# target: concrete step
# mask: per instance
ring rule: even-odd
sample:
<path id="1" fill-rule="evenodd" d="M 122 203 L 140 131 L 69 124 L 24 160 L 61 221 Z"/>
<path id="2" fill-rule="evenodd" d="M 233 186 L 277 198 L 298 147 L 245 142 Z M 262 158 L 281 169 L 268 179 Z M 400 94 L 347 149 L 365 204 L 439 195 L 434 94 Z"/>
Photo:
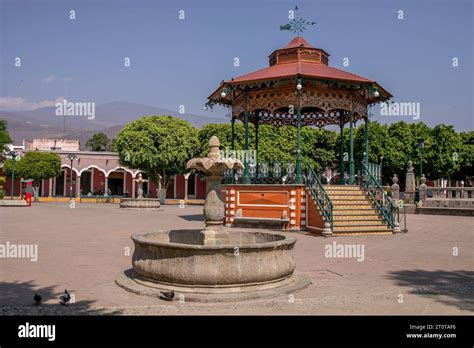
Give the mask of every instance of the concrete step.
<path id="1" fill-rule="evenodd" d="M 341 207 L 334 207 L 333 210 L 333 214 L 336 215 L 360 215 L 371 214 L 373 213 L 378 215 L 379 213 L 377 209 L 372 207 L 366 208 L 357 208 L 345 207 L 347 208 Z"/>
<path id="2" fill-rule="evenodd" d="M 386 228 L 386 225 L 382 219 L 377 219 L 373 220 L 334 220 L 332 225 L 336 228 L 337 227 L 344 227 L 365 226 L 385 226 Z"/>
<path id="3" fill-rule="evenodd" d="M 333 203 L 333 205 L 340 205 L 344 204 L 353 205 L 360 205 L 358 204 L 364 205 L 368 205 L 372 206 L 372 202 L 366 199 L 349 199 L 351 200 L 343 199 L 331 199 Z"/>
<path id="4" fill-rule="evenodd" d="M 329 193 L 331 194 L 327 194 L 330 196 L 331 200 L 344 199 L 363 199 L 367 198 L 367 195 L 363 194 L 364 193 L 358 194 L 352 194 L 354 193 L 346 194 L 337 194 Z"/>
<path id="5" fill-rule="evenodd" d="M 333 233 L 339 233 L 337 232 L 346 233 L 352 233 L 357 232 L 355 233 L 366 232 L 391 232 L 387 225 L 381 225 L 377 226 L 369 225 L 359 225 L 355 226 L 334 226 L 333 229 Z"/>
<path id="6" fill-rule="evenodd" d="M 380 220 L 381 218 L 378 214 L 362 215 L 345 215 L 347 214 L 341 215 L 337 215 L 333 214 L 333 220 L 336 221 L 353 221 L 357 220 L 359 221 L 363 221 Z"/>
<path id="7" fill-rule="evenodd" d="M 355 210 L 360 209 L 376 209 L 369 203 L 360 203 L 356 204 L 352 203 L 337 203 L 333 202 L 333 209 L 345 209 L 343 208 Z"/>

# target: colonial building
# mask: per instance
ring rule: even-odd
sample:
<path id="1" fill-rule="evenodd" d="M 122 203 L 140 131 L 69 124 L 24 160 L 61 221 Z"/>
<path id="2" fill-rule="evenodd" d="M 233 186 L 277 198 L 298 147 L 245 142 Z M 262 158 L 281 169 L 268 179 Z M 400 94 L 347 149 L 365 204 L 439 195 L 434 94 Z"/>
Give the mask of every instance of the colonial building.
<path id="1" fill-rule="evenodd" d="M 109 190 L 109 194 L 130 197 L 134 197 L 137 188 L 134 180 L 140 172 L 145 180 L 147 174 L 137 169 L 131 169 L 120 164 L 118 153 L 112 152 L 79 151 L 79 140 L 57 139 L 34 139 L 32 142 L 24 141 L 23 146 L 14 148 L 20 156 L 29 151 L 47 151 L 57 153 L 61 159 L 61 173 L 58 177 L 42 180 L 39 193 L 40 197 L 75 197 L 91 195 L 102 195 Z M 206 184 L 198 174 L 186 173 L 183 167 L 183 174 L 175 176 L 168 185 L 166 197 L 176 199 L 205 199 Z M 157 188 L 152 182 L 144 183 L 143 189 L 146 196 L 157 198 Z M 15 179 L 13 196 L 19 196 L 21 189 L 20 177 Z M 11 194 L 11 177 L 7 177 L 4 187 L 7 196 Z M 70 188 L 71 168 L 71 161 L 67 156 L 74 153 L 75 158 L 72 162 L 72 193 Z M 0 167 L 0 176 L 3 174 Z"/>

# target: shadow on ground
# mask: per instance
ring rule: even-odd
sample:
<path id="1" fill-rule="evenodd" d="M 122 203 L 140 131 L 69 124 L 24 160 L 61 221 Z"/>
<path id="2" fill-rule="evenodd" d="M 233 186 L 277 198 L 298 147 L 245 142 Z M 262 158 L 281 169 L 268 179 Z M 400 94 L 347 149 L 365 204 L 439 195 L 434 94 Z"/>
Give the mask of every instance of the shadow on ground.
<path id="1" fill-rule="evenodd" d="M 203 214 L 196 214 L 192 215 L 179 215 L 178 217 L 183 219 L 187 221 L 204 221 L 204 217 Z"/>
<path id="2" fill-rule="evenodd" d="M 399 286 L 411 288 L 409 293 L 421 296 L 428 296 L 437 301 L 446 305 L 454 306 L 461 310 L 474 312 L 474 272 L 462 270 L 451 271 L 435 270 L 437 271 L 415 270 L 405 270 L 403 271 L 391 272 L 388 278 L 396 281 Z"/>
<path id="3" fill-rule="evenodd" d="M 55 285 L 41 288 L 36 286 L 32 280 L 27 282 L 0 282 L 0 315 L 117 315 L 122 313 L 118 310 L 106 310 L 99 307 L 92 307 L 95 301 L 75 299 L 75 303 L 72 303 L 66 306 L 59 304 L 59 297 L 63 293 L 57 291 L 58 286 Z M 42 298 L 42 303 L 35 306 L 33 298 L 38 293 Z M 75 289 L 67 289 L 72 294 L 74 295 Z"/>

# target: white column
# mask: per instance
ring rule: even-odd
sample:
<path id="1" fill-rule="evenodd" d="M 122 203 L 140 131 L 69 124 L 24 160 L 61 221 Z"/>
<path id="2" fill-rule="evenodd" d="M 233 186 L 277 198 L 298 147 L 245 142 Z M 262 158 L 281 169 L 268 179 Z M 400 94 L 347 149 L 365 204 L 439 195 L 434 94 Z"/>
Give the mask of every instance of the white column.
<path id="1" fill-rule="evenodd" d="M 52 196 L 56 196 L 56 185 L 57 177 L 54 177 L 53 180 L 53 189 Z"/>
<path id="2" fill-rule="evenodd" d="M 135 183 L 133 175 L 132 176 L 132 194 L 131 198 L 135 198 Z"/>
<path id="3" fill-rule="evenodd" d="M 44 179 L 42 179 L 41 182 L 41 196 L 43 197 L 45 196 L 44 187 Z"/>
<path id="4" fill-rule="evenodd" d="M 108 194 L 108 175 L 105 175 L 105 182 L 104 193 Z"/>
<path id="5" fill-rule="evenodd" d="M 52 196 L 53 182 L 53 178 L 49 178 L 48 191 L 48 197 L 51 197 Z"/>
<path id="6" fill-rule="evenodd" d="M 91 178 L 90 185 L 91 189 L 89 190 L 92 192 L 94 192 L 94 177 L 95 171 L 94 173 L 94 168 L 91 168 Z"/>
<path id="7" fill-rule="evenodd" d="M 185 175 L 184 173 L 185 182 L 184 193 L 185 191 L 184 196 L 184 200 L 188 200 L 188 180 L 191 173 L 186 173 Z"/>
<path id="8" fill-rule="evenodd" d="M 76 197 L 80 197 L 80 189 L 81 181 L 81 177 L 82 176 L 78 175 L 76 177 Z"/>

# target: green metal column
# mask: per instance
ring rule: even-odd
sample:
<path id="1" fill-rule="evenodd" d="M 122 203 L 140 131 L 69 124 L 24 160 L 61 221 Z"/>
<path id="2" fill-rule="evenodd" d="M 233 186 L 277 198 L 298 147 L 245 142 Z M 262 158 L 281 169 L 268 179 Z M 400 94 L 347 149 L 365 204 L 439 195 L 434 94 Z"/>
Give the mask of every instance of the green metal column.
<path id="1" fill-rule="evenodd" d="M 259 175 L 259 171 L 258 154 L 258 131 L 259 125 L 258 121 L 258 116 L 256 116 L 255 127 L 255 148 L 256 158 L 255 157 L 256 165 L 255 167 L 256 171 L 255 173 L 257 179 Z"/>
<path id="2" fill-rule="evenodd" d="M 368 152 L 369 152 L 368 142 L 369 134 L 368 136 L 369 130 L 369 126 L 368 128 L 369 121 L 368 116 L 365 120 L 365 152 L 364 161 L 367 166 L 369 156 Z"/>
<path id="3" fill-rule="evenodd" d="M 235 151 L 235 119 L 236 118 L 232 117 L 231 122 L 231 150 L 234 151 Z"/>
<path id="4" fill-rule="evenodd" d="M 231 145 L 232 157 L 236 158 L 235 153 L 235 119 L 232 115 L 231 122 Z M 235 183 L 235 170 L 232 170 L 232 179 L 231 177 L 232 183 Z"/>
<path id="5" fill-rule="evenodd" d="M 249 166 L 248 157 L 249 134 L 248 129 L 248 111 L 245 111 L 244 114 L 245 137 L 245 141 L 244 148 L 245 152 L 244 159 L 244 171 L 243 176 L 244 184 L 250 184 Z"/>
<path id="6" fill-rule="evenodd" d="M 296 172 L 295 183 L 298 184 L 302 184 L 302 173 L 301 152 L 301 91 L 297 90 L 297 149 L 296 168 Z"/>
<path id="7" fill-rule="evenodd" d="M 349 132 L 350 138 L 350 148 L 349 169 L 349 184 L 352 185 L 355 183 L 355 172 L 354 163 L 353 142 L 353 112 L 351 109 L 350 116 L 350 134 Z"/>
<path id="8" fill-rule="evenodd" d="M 344 125 L 344 116 L 342 112 L 341 111 L 340 131 L 340 140 L 339 161 L 339 182 L 340 186 L 345 184 L 344 171 L 344 158 L 343 160 L 344 152 L 344 139 L 343 135 Z"/>

